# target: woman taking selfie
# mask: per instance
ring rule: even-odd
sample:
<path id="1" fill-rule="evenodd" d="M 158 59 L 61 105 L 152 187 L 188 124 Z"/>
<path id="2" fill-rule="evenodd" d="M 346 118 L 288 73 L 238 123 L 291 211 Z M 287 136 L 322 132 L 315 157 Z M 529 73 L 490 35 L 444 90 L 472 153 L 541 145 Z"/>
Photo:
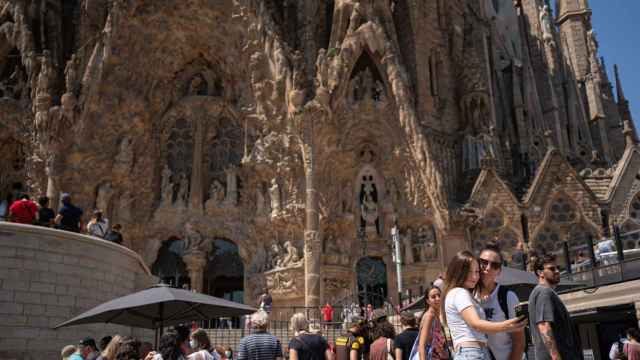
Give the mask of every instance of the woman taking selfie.
<path id="1" fill-rule="evenodd" d="M 525 318 L 516 318 L 500 322 L 494 322 L 486 321 L 484 312 L 481 306 L 473 297 L 472 293 L 480 279 L 480 269 L 478 261 L 470 251 L 461 251 L 456 254 L 448 265 L 446 276 L 444 293 L 445 299 L 444 304 L 445 320 L 450 330 L 454 349 L 454 358 L 458 360 L 490 360 L 491 358 L 487 350 L 487 333 L 513 332 L 522 330 L 526 324 Z"/>

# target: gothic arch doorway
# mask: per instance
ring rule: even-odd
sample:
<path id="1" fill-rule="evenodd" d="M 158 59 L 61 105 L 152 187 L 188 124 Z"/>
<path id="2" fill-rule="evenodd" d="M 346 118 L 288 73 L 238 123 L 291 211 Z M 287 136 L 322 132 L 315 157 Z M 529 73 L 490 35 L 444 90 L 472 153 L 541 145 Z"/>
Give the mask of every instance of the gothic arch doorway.
<path id="1" fill-rule="evenodd" d="M 151 270 L 153 275 L 158 276 L 163 283 L 179 288 L 190 287 L 190 279 L 186 269 L 186 265 L 182 259 L 182 255 L 184 247 L 184 241 L 174 237 L 173 237 L 168 240 L 163 242 L 158 252 L 158 256 L 152 266 Z"/>
<path id="2" fill-rule="evenodd" d="M 210 295 L 242 303 L 244 299 L 244 265 L 240 256 L 238 246 L 232 242 L 226 239 L 216 238 L 213 242 L 212 249 L 208 256 L 208 261 L 204 271 L 204 277 L 203 292 Z"/>
<path id="3" fill-rule="evenodd" d="M 363 257 L 357 262 L 356 267 L 358 299 L 361 305 L 372 304 L 376 308 L 382 307 L 387 298 L 388 293 L 387 284 L 387 276 L 386 265 L 382 259 L 377 257 Z"/>

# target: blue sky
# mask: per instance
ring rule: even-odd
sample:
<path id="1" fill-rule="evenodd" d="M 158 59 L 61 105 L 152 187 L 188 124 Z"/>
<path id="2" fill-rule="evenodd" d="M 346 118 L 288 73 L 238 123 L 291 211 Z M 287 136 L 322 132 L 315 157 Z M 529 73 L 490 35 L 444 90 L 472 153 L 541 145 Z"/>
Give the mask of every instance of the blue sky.
<path id="1" fill-rule="evenodd" d="M 614 81 L 613 64 L 618 64 L 625 95 L 630 104 L 632 114 L 638 130 L 640 123 L 640 25 L 637 17 L 640 12 L 640 0 L 590 0 L 589 4 L 593 12 L 592 19 L 593 27 L 597 35 L 600 47 L 600 56 L 604 56 L 610 80 Z"/>

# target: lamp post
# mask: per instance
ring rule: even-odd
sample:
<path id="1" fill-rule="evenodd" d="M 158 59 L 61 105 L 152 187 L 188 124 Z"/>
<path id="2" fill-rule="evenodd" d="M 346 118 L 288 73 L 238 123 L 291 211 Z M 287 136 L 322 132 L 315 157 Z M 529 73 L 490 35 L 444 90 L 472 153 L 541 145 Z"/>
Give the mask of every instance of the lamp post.
<path id="1" fill-rule="evenodd" d="M 402 271 L 401 267 L 402 263 L 400 241 L 400 237 L 399 230 L 396 223 L 391 229 L 392 245 L 392 259 L 396 266 L 397 283 L 398 295 L 398 305 L 402 303 Z"/>

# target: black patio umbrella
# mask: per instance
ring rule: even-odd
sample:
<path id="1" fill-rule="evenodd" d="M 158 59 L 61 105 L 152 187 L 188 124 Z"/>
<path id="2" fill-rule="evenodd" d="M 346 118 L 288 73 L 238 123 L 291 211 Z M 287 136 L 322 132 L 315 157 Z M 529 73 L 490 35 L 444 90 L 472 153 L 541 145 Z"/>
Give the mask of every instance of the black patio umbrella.
<path id="1" fill-rule="evenodd" d="M 217 317 L 228 317 L 244 315 L 252 313 L 257 310 L 246 305 L 199 293 L 181 289 L 173 288 L 163 283 L 144 290 L 105 302 L 63 323 L 56 325 L 54 329 L 68 326 L 93 323 L 109 323 L 135 327 L 159 330 L 161 335 L 163 327 L 198 320 L 205 320 Z"/>

